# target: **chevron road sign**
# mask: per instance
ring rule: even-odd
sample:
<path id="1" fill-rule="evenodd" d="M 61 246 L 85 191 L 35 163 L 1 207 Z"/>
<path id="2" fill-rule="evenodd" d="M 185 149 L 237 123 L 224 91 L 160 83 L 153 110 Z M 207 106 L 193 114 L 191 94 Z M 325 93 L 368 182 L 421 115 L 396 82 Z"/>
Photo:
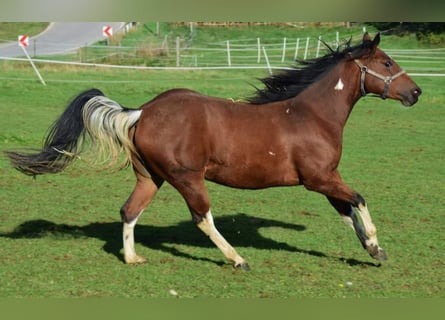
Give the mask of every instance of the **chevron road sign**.
<path id="1" fill-rule="evenodd" d="M 105 26 L 102 28 L 103 34 L 103 36 L 107 37 L 107 38 L 112 36 L 113 31 L 111 26 Z"/>
<path id="2" fill-rule="evenodd" d="M 29 37 L 26 35 L 19 35 L 18 38 L 18 44 L 23 47 L 28 47 L 29 45 Z"/>

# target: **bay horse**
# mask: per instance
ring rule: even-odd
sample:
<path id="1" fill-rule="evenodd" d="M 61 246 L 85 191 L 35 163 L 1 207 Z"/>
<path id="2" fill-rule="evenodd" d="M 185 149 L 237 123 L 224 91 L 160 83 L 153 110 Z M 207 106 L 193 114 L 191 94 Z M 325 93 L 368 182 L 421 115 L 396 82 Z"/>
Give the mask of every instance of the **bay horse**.
<path id="1" fill-rule="evenodd" d="M 334 50 L 328 46 L 329 52 L 321 57 L 301 62 L 300 66 L 263 79 L 264 88 L 258 89 L 255 95 L 244 102 L 239 102 L 203 95 L 187 89 L 172 89 L 161 94 L 137 109 L 129 109 L 106 97 L 96 88 L 79 94 L 50 128 L 42 149 L 37 152 L 5 151 L 13 166 L 24 173 L 30 175 L 60 172 L 73 161 L 82 150 L 83 143 L 88 136 L 99 148 L 98 152 L 113 163 L 123 152 L 127 164 L 132 166 L 136 176 L 135 188 L 120 210 L 123 227 L 124 259 L 126 263 L 141 263 L 147 261 L 136 254 L 134 246 L 134 228 L 139 218 L 165 180 L 171 184 L 183 197 L 197 226 L 208 236 L 234 266 L 249 270 L 249 265 L 221 235 L 214 225 L 205 179 L 233 188 L 256 189 L 272 187 L 303 185 L 306 189 L 323 194 L 344 220 L 354 230 L 364 249 L 375 259 L 383 260 L 387 258 L 385 251 L 379 246 L 376 230 L 363 197 L 343 182 L 338 171 L 342 148 L 343 129 L 354 105 L 363 95 L 374 94 L 386 99 L 399 100 L 405 106 L 413 106 L 418 100 L 421 90 L 400 66 L 378 47 L 380 40 L 379 33 L 372 39 L 366 32 L 360 44 L 351 47 L 349 40 L 344 47 Z"/>

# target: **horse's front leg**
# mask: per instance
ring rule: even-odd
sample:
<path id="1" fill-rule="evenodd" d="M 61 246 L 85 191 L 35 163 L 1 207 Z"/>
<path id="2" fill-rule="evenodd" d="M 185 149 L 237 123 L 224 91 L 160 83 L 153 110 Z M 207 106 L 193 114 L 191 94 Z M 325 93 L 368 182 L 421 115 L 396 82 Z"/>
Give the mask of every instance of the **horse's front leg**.
<path id="1" fill-rule="evenodd" d="M 319 175 L 318 178 L 314 177 L 310 181 L 306 181 L 305 186 L 307 189 L 321 193 L 327 196 L 328 200 L 340 214 L 345 222 L 352 227 L 363 246 L 374 259 L 381 260 L 386 260 L 387 258 L 385 251 L 378 244 L 376 227 L 373 223 L 364 198 L 359 194 L 348 187 L 341 179 L 337 171 L 330 174 Z M 362 225 L 354 212 L 353 207 L 357 210 L 362 222 Z"/>
<path id="2" fill-rule="evenodd" d="M 357 210 L 360 216 L 365 229 L 366 236 L 369 238 L 365 241 L 366 245 L 366 249 L 372 257 L 378 260 L 387 260 L 387 256 L 384 250 L 379 246 L 377 238 L 377 233 L 376 228 L 372 221 L 371 217 L 365 202 L 361 203 L 358 203 Z"/>
<path id="3" fill-rule="evenodd" d="M 372 221 L 366 205 L 359 204 L 356 208 L 360 216 L 364 226 L 363 228 L 358 219 L 350 203 L 348 202 L 327 196 L 328 200 L 342 217 L 344 222 L 354 230 L 362 245 L 372 257 L 378 260 L 386 260 L 387 256 L 384 250 L 379 246 L 376 233 L 376 228 Z"/>

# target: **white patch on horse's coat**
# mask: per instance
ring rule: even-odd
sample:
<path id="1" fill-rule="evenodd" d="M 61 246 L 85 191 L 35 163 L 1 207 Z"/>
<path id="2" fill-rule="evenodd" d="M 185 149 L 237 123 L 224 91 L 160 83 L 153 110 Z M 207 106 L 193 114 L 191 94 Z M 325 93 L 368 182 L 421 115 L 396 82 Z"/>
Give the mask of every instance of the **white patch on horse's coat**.
<path id="1" fill-rule="evenodd" d="M 365 243 L 369 246 L 378 246 L 378 242 L 376 232 L 376 228 L 371 219 L 367 206 L 365 205 L 360 204 L 357 208 L 365 228 L 365 232 L 368 239 Z"/>
<path id="2" fill-rule="evenodd" d="M 123 240 L 124 252 L 124 256 L 126 263 L 134 263 L 143 262 L 144 259 L 136 255 L 134 244 L 134 228 L 137 222 L 140 215 L 142 214 L 143 210 L 142 210 L 135 219 L 128 223 L 124 221 L 123 228 Z"/>
<path id="3" fill-rule="evenodd" d="M 343 215 L 342 218 L 344 223 L 349 226 L 355 231 L 355 229 L 353 225 L 353 221 L 351 217 L 349 216 Z"/>
<path id="4" fill-rule="evenodd" d="M 273 156 L 277 156 L 275 155 L 277 154 L 271 151 L 267 152 L 269 153 L 269 155 Z"/>
<path id="5" fill-rule="evenodd" d="M 289 114 L 290 112 L 290 108 L 287 108 L 286 110 L 286 114 Z"/>
<path id="6" fill-rule="evenodd" d="M 341 79 L 340 77 L 335 87 L 333 88 L 338 91 L 339 91 L 343 90 L 344 86 L 344 84 Z"/>

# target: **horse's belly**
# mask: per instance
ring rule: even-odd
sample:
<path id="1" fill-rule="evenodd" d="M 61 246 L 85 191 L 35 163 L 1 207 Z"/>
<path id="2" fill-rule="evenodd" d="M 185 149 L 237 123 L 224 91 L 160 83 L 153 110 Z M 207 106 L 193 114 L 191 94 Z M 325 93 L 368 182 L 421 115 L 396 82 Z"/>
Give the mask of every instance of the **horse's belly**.
<path id="1" fill-rule="evenodd" d="M 214 165 L 208 166 L 205 176 L 206 179 L 220 184 L 236 188 L 251 189 L 258 189 L 276 186 L 287 186 L 298 185 L 299 183 L 298 175 L 291 168 L 287 168 L 284 166 L 265 166 L 261 164 L 253 165 L 242 164 L 234 166 Z"/>

